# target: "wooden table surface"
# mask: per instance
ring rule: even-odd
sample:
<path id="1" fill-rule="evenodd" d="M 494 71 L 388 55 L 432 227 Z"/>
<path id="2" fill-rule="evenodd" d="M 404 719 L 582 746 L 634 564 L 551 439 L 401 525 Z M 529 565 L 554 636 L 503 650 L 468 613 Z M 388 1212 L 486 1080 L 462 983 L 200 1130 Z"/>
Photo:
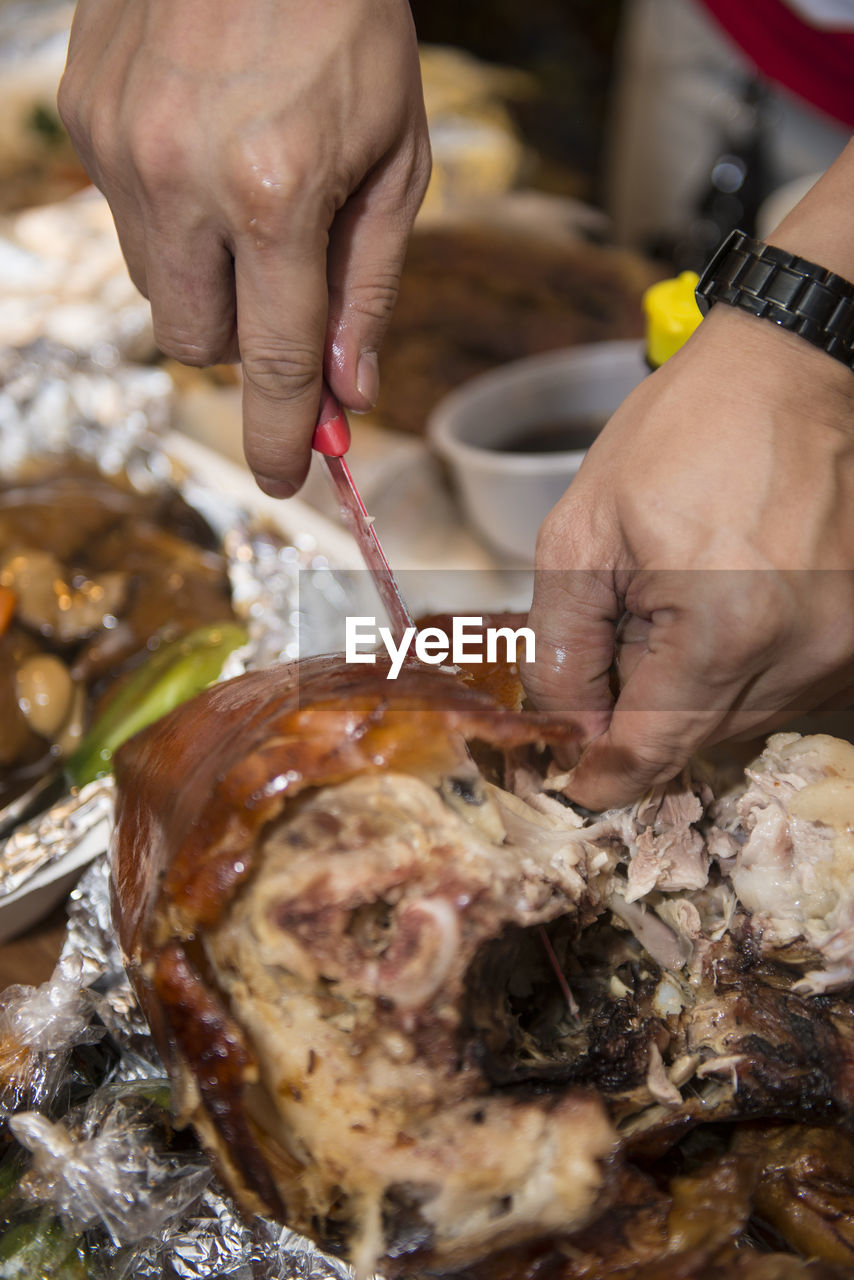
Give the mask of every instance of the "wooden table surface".
<path id="1" fill-rule="evenodd" d="M 50 977 L 56 964 L 64 941 L 67 921 L 66 908 L 64 902 L 47 917 L 18 938 L 0 945 L 0 991 L 13 984 L 39 985 Z"/>

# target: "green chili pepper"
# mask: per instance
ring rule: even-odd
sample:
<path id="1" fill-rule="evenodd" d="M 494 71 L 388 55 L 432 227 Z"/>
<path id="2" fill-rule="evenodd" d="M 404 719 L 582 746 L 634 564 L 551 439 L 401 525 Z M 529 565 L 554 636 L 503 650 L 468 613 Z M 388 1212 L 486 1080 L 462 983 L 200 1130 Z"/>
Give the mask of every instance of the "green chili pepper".
<path id="1" fill-rule="evenodd" d="M 111 771 L 114 753 L 124 741 L 212 683 L 220 673 L 228 655 L 248 642 L 248 632 L 233 621 L 200 628 L 173 642 L 163 645 L 129 679 L 89 730 L 78 748 L 65 763 L 65 771 L 72 785 L 81 786 Z"/>
<path id="2" fill-rule="evenodd" d="M 11 1226 L 0 1237 L 0 1280 L 32 1280 L 43 1277 L 47 1280 L 87 1280 L 89 1273 L 85 1246 L 79 1238 L 67 1235 L 55 1220 L 34 1219 Z"/>

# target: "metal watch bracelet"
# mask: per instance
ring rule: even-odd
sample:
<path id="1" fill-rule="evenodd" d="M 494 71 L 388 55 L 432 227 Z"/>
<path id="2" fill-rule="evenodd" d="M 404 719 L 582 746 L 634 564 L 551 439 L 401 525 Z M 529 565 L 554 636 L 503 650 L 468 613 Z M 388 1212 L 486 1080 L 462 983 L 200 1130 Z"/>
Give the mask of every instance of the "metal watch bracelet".
<path id="1" fill-rule="evenodd" d="M 821 266 L 777 247 L 752 238 L 736 229 L 721 244 L 703 272 L 696 289 L 696 298 L 701 311 L 706 314 L 714 302 L 722 302 L 771 321 L 800 336 L 854 370 L 854 284 Z"/>

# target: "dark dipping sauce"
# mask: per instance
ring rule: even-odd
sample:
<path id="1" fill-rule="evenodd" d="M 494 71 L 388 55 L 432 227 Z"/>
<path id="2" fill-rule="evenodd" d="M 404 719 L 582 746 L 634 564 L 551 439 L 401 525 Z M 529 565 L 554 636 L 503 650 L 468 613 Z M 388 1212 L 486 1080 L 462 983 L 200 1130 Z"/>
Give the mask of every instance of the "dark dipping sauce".
<path id="1" fill-rule="evenodd" d="M 492 445 L 489 451 L 516 454 L 527 454 L 531 455 L 583 451 L 592 445 L 604 424 L 600 422 L 590 423 L 548 422 L 533 424 Z"/>

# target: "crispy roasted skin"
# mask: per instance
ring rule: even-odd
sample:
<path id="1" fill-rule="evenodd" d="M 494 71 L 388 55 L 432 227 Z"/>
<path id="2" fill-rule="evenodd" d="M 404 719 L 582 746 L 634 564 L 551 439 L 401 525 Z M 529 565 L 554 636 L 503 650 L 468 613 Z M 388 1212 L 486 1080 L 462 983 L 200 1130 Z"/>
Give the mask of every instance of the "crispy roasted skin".
<path id="1" fill-rule="evenodd" d="M 334 783 L 358 774 L 412 768 L 440 773 L 459 761 L 458 735 L 506 750 L 532 743 L 571 744 L 580 736 L 574 726 L 550 716 L 517 713 L 470 685 L 426 668 L 406 668 L 392 685 L 379 664 L 369 670 L 348 666 L 336 655 L 252 673 L 211 689 L 133 740 L 119 754 L 116 771 L 120 788 L 118 817 L 122 832 L 116 845 L 115 876 L 120 941 L 132 961 L 151 940 L 152 900 L 168 901 L 177 931 L 187 938 L 217 921 L 235 889 L 251 873 L 252 838 L 304 789 Z M 137 840 L 129 844 L 125 828 L 137 830 Z"/>

